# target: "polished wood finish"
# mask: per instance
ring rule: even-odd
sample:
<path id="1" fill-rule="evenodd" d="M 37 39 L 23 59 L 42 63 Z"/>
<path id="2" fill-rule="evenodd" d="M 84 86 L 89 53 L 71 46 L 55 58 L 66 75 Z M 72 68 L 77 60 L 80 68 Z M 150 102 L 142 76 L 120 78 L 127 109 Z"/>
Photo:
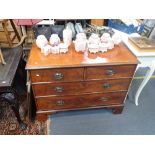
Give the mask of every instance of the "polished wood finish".
<path id="1" fill-rule="evenodd" d="M 93 54 L 97 57 L 95 59 L 90 57 L 90 54 L 87 52 L 84 53 L 80 52 L 76 52 L 74 48 L 74 44 L 72 44 L 69 48 L 69 52 L 65 54 L 49 54 L 48 56 L 44 56 L 40 49 L 34 44 L 33 43 L 32 47 L 27 65 L 26 64 L 26 69 L 30 70 L 31 69 L 41 69 L 52 68 L 77 67 L 82 66 L 80 67 L 93 66 L 113 65 L 137 64 L 139 62 L 138 61 L 134 55 L 124 46 L 126 45 L 121 44 L 112 49 L 107 52 L 102 54 L 103 53 Z"/>
<path id="2" fill-rule="evenodd" d="M 119 105 L 123 103 L 124 98 L 126 94 L 126 92 L 117 92 L 113 93 L 98 93 L 94 94 L 80 95 L 76 95 L 70 96 L 72 95 L 64 96 L 55 97 L 37 98 L 36 100 L 37 110 L 47 110 L 54 109 L 52 110 L 68 109 L 83 108 L 92 107 L 108 105 Z"/>
<path id="3" fill-rule="evenodd" d="M 103 92 L 110 92 L 119 90 L 122 91 L 127 91 L 129 84 L 131 79 L 127 79 L 129 78 L 125 79 L 115 79 L 108 81 L 110 80 L 102 80 L 88 81 L 69 83 L 68 82 L 64 83 L 56 83 L 40 84 L 36 84 L 32 86 L 36 97 L 42 96 L 59 95 L 68 95 L 73 94 L 73 95 L 82 93 Z"/>
<path id="4" fill-rule="evenodd" d="M 133 76 L 133 73 L 136 67 L 136 65 L 118 65 L 116 66 L 110 66 L 94 67 L 87 67 L 86 74 L 86 79 L 96 79 L 111 78 L 128 78 Z"/>
<path id="5" fill-rule="evenodd" d="M 32 85 L 32 89 L 34 94 L 37 110 L 37 119 L 41 120 L 45 120 L 47 116 L 54 112 L 59 111 L 74 110 L 78 109 L 99 108 L 112 108 L 115 115 L 122 112 L 124 106 L 123 103 L 126 97 L 128 89 L 134 74 L 138 61 L 134 55 L 127 49 L 123 43 L 121 43 L 113 49 L 105 53 L 90 54 L 88 51 L 83 52 L 76 52 L 73 43 L 69 48 L 68 53 L 64 54 L 49 54 L 48 56 L 44 56 L 41 52 L 39 48 L 34 44 L 33 44 L 28 61 L 26 67 L 30 76 L 29 77 L 30 82 Z"/>
<path id="6" fill-rule="evenodd" d="M 38 82 L 59 82 L 63 81 L 61 82 L 70 81 L 78 81 L 83 80 L 83 76 L 84 68 L 69 68 L 71 69 L 65 68 L 58 68 L 56 69 L 50 69 L 38 70 L 34 70 L 30 71 L 31 78 L 33 83 Z M 62 75 L 62 77 L 58 78 L 55 77 L 56 74 Z"/>

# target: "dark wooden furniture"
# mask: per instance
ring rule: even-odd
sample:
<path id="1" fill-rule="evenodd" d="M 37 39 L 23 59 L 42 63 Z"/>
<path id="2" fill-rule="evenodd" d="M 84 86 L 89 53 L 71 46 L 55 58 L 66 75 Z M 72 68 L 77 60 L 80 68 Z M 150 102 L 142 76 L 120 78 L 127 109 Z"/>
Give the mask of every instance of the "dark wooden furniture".
<path id="1" fill-rule="evenodd" d="M 124 105 L 123 103 L 126 97 L 128 89 L 132 79 L 138 62 L 135 56 L 126 48 L 124 44 L 120 44 L 113 49 L 105 53 L 90 54 L 89 52 L 81 53 L 83 52 L 76 52 L 73 43 L 69 48 L 69 52 L 66 54 L 52 54 L 45 56 L 41 53 L 39 48 L 34 44 L 33 44 L 27 64 L 26 68 L 28 71 L 29 76 L 28 80 L 29 86 L 32 86 L 33 93 L 35 98 L 37 119 L 42 120 L 46 120 L 48 115 L 52 114 L 53 112 L 71 110 L 81 109 L 96 108 L 113 108 L 113 113 L 117 114 L 122 112 Z"/>
<path id="2" fill-rule="evenodd" d="M 8 48 L 2 49 L 3 54 L 6 61 L 6 65 L 4 65 L 0 64 L 0 103 L 3 102 L 5 102 L 9 104 L 14 112 L 17 118 L 17 120 L 19 123 L 21 129 L 26 129 L 27 125 L 21 120 L 19 113 L 19 101 L 20 103 L 19 97 L 16 91 L 13 86 L 14 82 L 15 75 L 21 59 L 22 55 L 22 48 L 20 45 L 19 47 L 13 48 Z"/>

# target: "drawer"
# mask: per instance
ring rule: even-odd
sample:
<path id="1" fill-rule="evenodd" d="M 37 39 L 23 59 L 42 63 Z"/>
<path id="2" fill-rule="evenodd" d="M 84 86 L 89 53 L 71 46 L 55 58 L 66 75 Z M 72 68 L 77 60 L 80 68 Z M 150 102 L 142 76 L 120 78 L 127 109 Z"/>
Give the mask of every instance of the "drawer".
<path id="1" fill-rule="evenodd" d="M 123 104 L 124 99 L 126 94 L 126 92 L 116 92 L 114 93 L 103 93 L 93 94 L 83 95 L 67 96 L 51 97 L 47 97 L 37 98 L 36 100 L 37 110 L 55 110 L 68 109 L 85 108 L 90 107 L 94 107 L 108 105 L 118 105 Z"/>
<path id="2" fill-rule="evenodd" d="M 79 94 L 84 93 L 101 92 L 107 92 L 116 91 L 127 90 L 130 83 L 131 79 L 112 79 L 110 80 L 95 80 L 82 82 L 64 83 L 60 83 L 38 84 L 34 84 L 33 87 L 34 92 L 36 96 L 40 96 L 55 95 L 62 95 Z"/>
<path id="3" fill-rule="evenodd" d="M 134 73 L 136 66 L 134 65 L 123 66 L 119 65 L 120 66 L 110 66 L 94 67 L 87 67 L 86 74 L 86 79 L 97 79 L 112 78 L 130 77 L 132 77 Z"/>
<path id="4" fill-rule="evenodd" d="M 58 69 L 51 69 L 35 70 L 31 70 L 30 73 L 32 83 L 39 82 L 53 82 L 60 81 L 58 82 L 63 81 L 78 81 L 83 80 L 84 68 L 62 68 Z"/>

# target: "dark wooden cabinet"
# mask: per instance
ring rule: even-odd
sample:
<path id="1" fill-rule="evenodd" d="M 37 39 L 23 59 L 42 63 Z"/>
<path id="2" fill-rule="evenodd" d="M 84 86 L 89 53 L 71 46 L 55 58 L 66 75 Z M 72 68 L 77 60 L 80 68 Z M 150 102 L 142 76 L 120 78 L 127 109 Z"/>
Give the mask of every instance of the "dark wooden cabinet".
<path id="1" fill-rule="evenodd" d="M 53 112 L 60 111 L 94 108 L 113 108 L 113 113 L 117 114 L 122 112 L 124 105 L 123 103 L 126 97 L 128 89 L 132 79 L 138 62 L 135 56 L 126 48 L 124 44 L 117 45 L 114 49 L 102 54 L 100 53 L 94 54 L 96 58 L 90 56 L 89 52 L 81 53 L 83 52 L 75 52 L 73 43 L 69 48 L 68 53 L 64 54 L 52 54 L 45 56 L 41 53 L 39 48 L 34 44 L 33 44 L 28 61 L 26 68 L 28 70 L 29 78 L 29 83 L 31 84 L 35 100 L 37 111 L 36 113 L 37 119 L 46 120 L 48 115 L 52 114 Z"/>
<path id="2" fill-rule="evenodd" d="M 21 103 L 20 105 L 21 100 L 19 94 L 19 90 L 23 90 L 16 87 L 18 86 L 20 85 L 20 88 L 24 88 L 21 85 L 24 85 L 25 87 L 25 83 L 23 83 L 24 80 L 22 75 L 24 75 L 24 70 L 23 72 L 24 66 L 23 68 L 22 53 L 22 48 L 20 45 L 19 47 L 13 48 L 2 48 L 2 50 L 6 63 L 5 65 L 0 64 L 0 110 L 4 111 L 3 110 L 3 105 L 9 105 L 13 111 L 19 123 L 19 127 L 23 130 L 24 130 L 27 128 L 27 124 L 24 123 L 21 118 L 20 115 L 19 111 L 20 107 Z M 17 78 L 20 74 L 20 77 L 17 82 Z M 23 80 L 19 81 L 20 78 L 22 79 Z M 22 112 L 26 113 L 25 110 Z M 5 117 L 7 116 L 6 114 Z M 1 105 L 2 103 L 2 107 Z M 1 122 L 2 124 L 2 121 Z"/>

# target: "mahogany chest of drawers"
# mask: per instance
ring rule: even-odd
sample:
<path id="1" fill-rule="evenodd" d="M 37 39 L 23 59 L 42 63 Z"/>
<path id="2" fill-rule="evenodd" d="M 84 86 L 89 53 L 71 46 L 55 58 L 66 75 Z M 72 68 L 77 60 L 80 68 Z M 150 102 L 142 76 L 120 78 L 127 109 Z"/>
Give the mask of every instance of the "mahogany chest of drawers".
<path id="1" fill-rule="evenodd" d="M 68 54 L 52 54 L 45 56 L 41 53 L 39 48 L 34 44 L 33 44 L 27 64 L 26 68 L 28 71 L 28 81 L 32 88 L 35 100 L 36 108 L 37 109 L 36 114 L 38 120 L 46 120 L 48 115 L 52 114 L 53 112 L 71 110 L 81 109 L 96 108 L 111 108 L 115 114 L 121 113 L 123 109 L 125 100 L 129 86 L 133 77 L 138 61 L 134 55 L 126 48 L 124 44 L 120 44 L 113 49 L 105 53 L 90 54 L 89 52 L 81 53 L 83 52 L 75 52 L 73 43 L 69 48 Z"/>

